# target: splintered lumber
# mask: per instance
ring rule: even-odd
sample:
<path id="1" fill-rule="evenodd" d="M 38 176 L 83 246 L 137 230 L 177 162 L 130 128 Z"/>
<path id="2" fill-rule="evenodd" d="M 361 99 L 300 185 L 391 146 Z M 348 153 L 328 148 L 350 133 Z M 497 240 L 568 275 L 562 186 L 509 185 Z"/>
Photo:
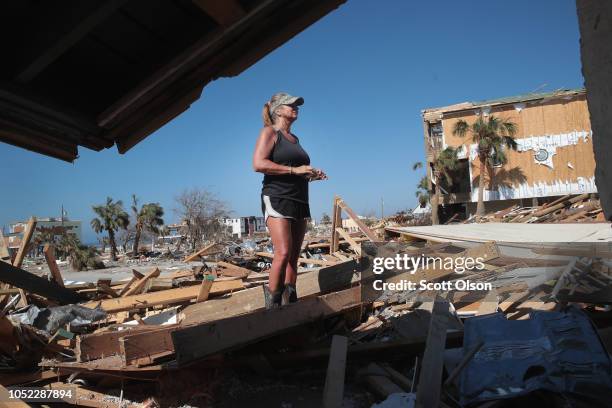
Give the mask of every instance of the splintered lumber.
<path id="1" fill-rule="evenodd" d="M 156 277 L 160 275 L 160 271 L 159 268 L 155 268 L 143 277 L 133 284 L 131 288 L 126 291 L 123 296 L 127 297 L 131 295 L 137 294 L 143 290 L 150 279 Z"/>
<path id="2" fill-rule="evenodd" d="M 184 262 L 189 262 L 199 260 L 200 257 L 203 256 L 212 251 L 215 251 L 212 249 L 218 245 L 218 243 L 213 243 L 204 247 L 192 254 L 188 256 L 184 259 Z"/>
<path id="3" fill-rule="evenodd" d="M 332 215 L 331 241 L 330 246 L 330 253 L 338 251 L 339 247 L 339 237 L 336 229 L 339 227 L 342 227 L 341 210 L 338 204 L 339 198 L 338 196 L 334 196 Z"/>
<path id="4" fill-rule="evenodd" d="M 23 235 L 20 246 L 14 261 L 12 265 L 20 269 L 28 249 L 30 241 L 34 233 L 36 226 L 37 221 L 35 217 L 31 217 L 27 224 L 25 229 Z M 25 290 L 22 288 L 20 288 L 20 293 L 19 306 L 27 306 L 27 298 Z"/>
<path id="5" fill-rule="evenodd" d="M 31 217 L 26 226 L 20 246 L 12 266 L 16 266 L 17 268 L 21 268 L 24 259 L 27 252 L 28 246 L 33 234 L 36 227 L 37 222 L 35 217 Z"/>
<path id="6" fill-rule="evenodd" d="M 131 279 L 128 282 L 121 290 L 119 293 L 119 296 L 125 296 L 126 292 L 131 288 L 134 283 L 138 281 L 144 277 L 144 275 L 137 271 L 133 269 L 132 271 L 133 275 Z"/>
<path id="7" fill-rule="evenodd" d="M 176 360 L 179 366 L 201 359 L 212 354 L 224 351 L 262 339 L 300 325 L 336 314 L 361 305 L 361 288 L 357 286 L 352 288 L 338 292 L 302 300 L 281 309 L 263 310 L 230 318 L 183 328 L 173 332 L 172 337 L 176 355 Z M 260 286 L 259 291 L 263 300 L 263 290 Z"/>
<path id="8" fill-rule="evenodd" d="M 43 251 L 44 255 L 50 271 L 51 275 L 58 285 L 64 287 L 64 284 L 62 276 L 58 266 L 56 262 L 54 245 L 49 244 L 45 244 Z"/>
<path id="9" fill-rule="evenodd" d="M 421 370 L 418 383 L 416 402 L 416 408 L 423 408 L 438 407 L 440 400 L 440 388 L 442 377 L 444 352 L 446 340 L 448 321 L 447 317 L 450 312 L 450 304 L 445 300 L 439 297 L 436 297 L 432 313 Z"/>
<path id="10" fill-rule="evenodd" d="M 367 236 L 369 240 L 374 241 L 378 241 L 377 236 L 369 229 L 346 203 L 340 198 L 337 203 L 339 207 L 343 209 L 347 214 L 355 223 L 362 233 Z M 336 249 L 335 248 L 334 253 Z"/>
<path id="11" fill-rule="evenodd" d="M 332 341 L 323 395 L 323 408 L 341 408 L 343 397 L 348 343 L 348 339 L 344 336 L 334 335 Z"/>
<path id="12" fill-rule="evenodd" d="M 241 279 L 246 278 L 252 271 L 246 268 L 241 267 L 227 262 L 219 261 L 216 265 L 223 268 L 219 270 L 219 273 L 224 276 L 237 277 Z"/>
<path id="13" fill-rule="evenodd" d="M 35 275 L 5 262 L 0 262 L 0 281 L 9 284 L 13 286 L 43 297 L 54 300 L 61 304 L 65 304 L 76 303 L 84 299 L 81 295 L 71 289 L 59 286 L 55 281 L 50 281 L 44 278 Z"/>
<path id="14" fill-rule="evenodd" d="M 348 242 L 350 246 L 355 252 L 358 256 L 361 256 L 361 247 L 358 243 L 354 241 L 350 235 L 341 227 L 336 227 L 336 232 L 340 235 Z"/>
<path id="15" fill-rule="evenodd" d="M 105 311 L 111 313 L 115 312 L 126 311 L 160 305 L 167 305 L 186 302 L 196 299 L 200 290 L 200 285 L 186 287 L 134 295 L 99 301 L 86 302 L 85 307 L 94 308 L 99 305 Z M 210 290 L 210 295 L 217 295 L 244 288 L 242 281 L 236 280 L 230 281 L 220 281 L 214 282 Z"/>
<path id="16" fill-rule="evenodd" d="M 264 299 L 261 288 L 255 287 L 238 292 L 227 298 L 214 299 L 189 306 L 183 310 L 181 322 L 185 325 L 213 321 L 265 308 Z M 349 287 L 352 283 L 359 282 L 360 276 L 357 262 L 353 260 L 348 262 L 341 263 L 315 271 L 298 274 L 296 286 L 298 297 L 302 297 L 320 294 Z"/>
<path id="17" fill-rule="evenodd" d="M 559 204 L 552 205 L 528 215 L 528 219 L 533 217 L 537 218 L 551 213 L 563 208 L 568 205 L 587 199 L 590 194 L 586 193 L 564 201 L 557 203 Z"/>

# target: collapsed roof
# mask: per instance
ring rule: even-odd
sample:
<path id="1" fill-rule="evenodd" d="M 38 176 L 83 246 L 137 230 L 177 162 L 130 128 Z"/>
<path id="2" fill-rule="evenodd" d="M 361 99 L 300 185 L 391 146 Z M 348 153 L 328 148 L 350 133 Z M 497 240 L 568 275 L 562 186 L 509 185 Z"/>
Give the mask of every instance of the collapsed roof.
<path id="1" fill-rule="evenodd" d="M 130 0 L 42 2 L 31 0 L 4 2 L 0 3 L 0 33 L 3 62 L 0 67 L 0 141 L 63 160 L 72 161 L 78 157 L 78 145 L 98 151 L 115 145 L 122 154 L 185 110 L 200 97 L 203 87 L 214 79 L 237 75 L 347 0 Z"/>

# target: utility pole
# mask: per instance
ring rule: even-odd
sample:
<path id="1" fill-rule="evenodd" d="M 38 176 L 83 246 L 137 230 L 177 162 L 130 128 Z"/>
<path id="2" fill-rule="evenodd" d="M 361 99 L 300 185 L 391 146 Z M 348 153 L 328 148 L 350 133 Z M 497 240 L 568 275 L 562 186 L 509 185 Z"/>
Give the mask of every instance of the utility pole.
<path id="1" fill-rule="evenodd" d="M 384 218 L 384 201 L 382 196 L 381 198 L 381 220 L 385 219 Z"/>

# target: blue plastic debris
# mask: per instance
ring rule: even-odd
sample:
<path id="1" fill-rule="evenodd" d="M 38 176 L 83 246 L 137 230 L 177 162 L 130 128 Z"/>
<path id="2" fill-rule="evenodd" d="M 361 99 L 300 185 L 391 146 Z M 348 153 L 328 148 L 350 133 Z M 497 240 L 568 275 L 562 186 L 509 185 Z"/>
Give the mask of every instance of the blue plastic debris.
<path id="1" fill-rule="evenodd" d="M 476 402 L 512 398 L 538 390 L 547 390 L 559 393 L 566 393 L 593 398 L 612 395 L 612 365 L 609 356 L 601 342 L 589 318 L 578 308 L 570 307 L 562 312 L 533 311 L 529 320 L 507 320 L 502 313 L 470 318 L 465 321 L 463 352 L 467 353 L 480 340 L 485 341 L 483 346 L 461 373 L 459 386 L 462 405 L 469 405 Z"/>

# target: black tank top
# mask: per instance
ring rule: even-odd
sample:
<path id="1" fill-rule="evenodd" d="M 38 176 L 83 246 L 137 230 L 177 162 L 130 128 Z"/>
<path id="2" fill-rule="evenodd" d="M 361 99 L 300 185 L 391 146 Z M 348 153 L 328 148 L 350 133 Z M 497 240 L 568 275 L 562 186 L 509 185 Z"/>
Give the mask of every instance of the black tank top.
<path id="1" fill-rule="evenodd" d="M 264 175 L 263 181 L 262 194 L 273 197 L 277 197 L 289 199 L 305 203 L 308 203 L 308 180 L 302 176 L 294 175 Z M 294 167 L 310 164 L 310 159 L 307 153 L 301 146 L 297 137 L 295 136 L 297 142 L 293 143 L 287 140 L 278 129 L 276 142 L 269 158 L 273 162 L 279 164 Z"/>

